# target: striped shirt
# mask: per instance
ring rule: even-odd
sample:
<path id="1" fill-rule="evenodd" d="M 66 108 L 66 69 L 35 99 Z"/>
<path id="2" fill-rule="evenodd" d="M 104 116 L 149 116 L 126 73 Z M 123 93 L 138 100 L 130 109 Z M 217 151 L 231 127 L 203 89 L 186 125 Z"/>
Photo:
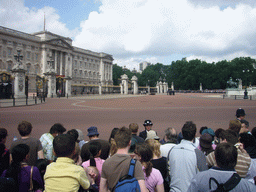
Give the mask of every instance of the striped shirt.
<path id="1" fill-rule="evenodd" d="M 238 155 L 237 159 L 237 163 L 235 167 L 236 172 L 238 173 L 240 177 L 245 178 L 250 167 L 251 161 L 251 159 L 248 153 L 247 152 L 243 152 L 239 149 L 237 149 Z M 214 152 L 211 152 L 208 156 L 207 154 L 206 160 L 209 167 L 216 166 L 217 166 L 216 159 L 215 161 L 215 156 Z"/>

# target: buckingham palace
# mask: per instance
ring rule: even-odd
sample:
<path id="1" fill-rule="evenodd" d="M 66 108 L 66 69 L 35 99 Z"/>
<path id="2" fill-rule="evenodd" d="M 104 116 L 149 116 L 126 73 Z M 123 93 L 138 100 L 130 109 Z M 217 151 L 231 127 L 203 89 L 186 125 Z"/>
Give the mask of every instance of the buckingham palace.
<path id="1" fill-rule="evenodd" d="M 1 76 L 0 80 L 0 84 L 4 85 L 8 85 L 7 81 L 9 77 L 9 84 L 14 78 L 12 73 L 18 56 L 22 58 L 21 62 L 24 67 L 27 83 L 26 81 L 27 94 L 36 93 L 49 89 L 49 85 L 45 84 L 48 80 L 46 74 L 50 71 L 56 76 L 56 88 L 54 84 L 54 95 L 59 94 L 63 96 L 68 93 L 79 92 L 83 93 L 99 92 L 99 86 L 105 87 L 107 89 L 113 85 L 112 76 L 112 71 L 113 59 L 112 55 L 101 52 L 95 52 L 77 47 L 72 46 L 72 39 L 55 34 L 48 31 L 43 31 L 30 34 L 0 26 L 0 72 Z"/>

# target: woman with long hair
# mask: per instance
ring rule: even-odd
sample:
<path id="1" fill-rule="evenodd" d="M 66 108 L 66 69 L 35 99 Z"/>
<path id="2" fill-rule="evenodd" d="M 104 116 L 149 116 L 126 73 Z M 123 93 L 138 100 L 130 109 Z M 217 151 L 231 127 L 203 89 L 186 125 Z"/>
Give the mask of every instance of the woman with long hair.
<path id="1" fill-rule="evenodd" d="M 167 158 L 162 156 L 161 157 L 160 145 L 161 145 L 159 141 L 154 139 L 149 139 L 144 142 L 149 146 L 153 153 L 153 157 L 151 161 L 152 165 L 153 163 L 153 168 L 158 169 L 161 173 L 161 174 L 164 179 L 164 185 L 165 191 L 169 191 L 170 190 L 168 181 L 167 179 L 168 175 L 167 162 Z"/>
<path id="2" fill-rule="evenodd" d="M 164 192 L 164 189 L 163 178 L 160 171 L 157 169 L 153 168 L 153 164 L 152 166 L 151 160 L 153 157 L 153 153 L 149 146 L 147 144 L 143 143 L 141 144 L 137 144 L 134 152 L 135 154 L 135 158 L 139 160 L 141 163 L 143 167 L 144 175 L 145 179 L 145 183 L 147 188 L 150 192 L 156 192 L 154 191 L 160 192 Z"/>
<path id="3" fill-rule="evenodd" d="M 31 171 L 33 171 L 32 174 L 33 185 L 34 189 L 43 189 L 43 182 L 39 171 L 37 167 L 32 166 L 34 167 L 29 166 L 24 162 L 27 160 L 29 151 L 29 146 L 25 144 L 19 144 L 14 147 L 11 152 L 12 157 L 12 161 L 11 164 L 8 169 L 3 172 L 2 177 L 4 177 L 13 178 L 16 184 L 16 188 L 15 191 L 20 192 L 27 192 L 30 188 L 30 181 Z"/>

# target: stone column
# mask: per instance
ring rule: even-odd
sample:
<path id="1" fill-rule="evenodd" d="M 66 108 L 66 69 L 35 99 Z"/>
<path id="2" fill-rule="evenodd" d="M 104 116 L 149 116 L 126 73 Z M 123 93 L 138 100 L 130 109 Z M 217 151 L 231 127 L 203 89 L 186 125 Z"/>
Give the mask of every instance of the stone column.
<path id="1" fill-rule="evenodd" d="M 25 71 L 26 73 L 25 67 L 21 64 L 23 63 L 19 62 L 13 67 L 12 72 L 13 73 L 15 78 L 14 81 L 14 98 L 24 98 L 26 97 L 25 92 Z"/>
<path id="2" fill-rule="evenodd" d="M 166 84 L 168 83 L 164 82 L 163 85 L 164 93 L 167 93 L 167 85 Z"/>
<path id="3" fill-rule="evenodd" d="M 200 84 L 200 91 L 202 92 L 203 91 L 202 84 L 201 82 Z"/>
<path id="4" fill-rule="evenodd" d="M 99 86 L 99 95 L 102 95 L 102 86 L 100 81 Z"/>
<path id="5" fill-rule="evenodd" d="M 134 75 L 131 80 L 132 80 L 133 86 L 133 94 L 138 94 L 138 82 L 137 84 L 138 78 Z"/>
<path id="6" fill-rule="evenodd" d="M 48 83 L 48 92 L 47 97 L 50 98 L 53 96 L 54 97 L 56 97 L 56 74 L 54 69 L 51 69 L 49 70 L 45 73 L 43 74 L 47 77 Z"/>
<path id="7" fill-rule="evenodd" d="M 123 85 L 124 84 L 120 83 L 120 93 L 123 94 Z"/>
<path id="8" fill-rule="evenodd" d="M 46 69 L 47 65 L 47 50 L 48 49 L 44 48 L 42 50 L 42 61 L 41 59 L 42 63 L 42 66 L 43 64 L 42 69 L 43 67 L 42 72 L 45 73 L 47 68 Z"/>
<path id="9" fill-rule="evenodd" d="M 57 70 L 58 66 L 57 68 L 58 62 L 57 57 L 58 59 L 57 54 L 57 50 L 55 50 L 55 60 L 54 58 L 55 66 L 55 72 L 57 75 L 58 72 Z"/>
<path id="10" fill-rule="evenodd" d="M 68 64 L 69 68 L 68 71 L 69 69 L 69 75 L 72 79 L 73 75 L 72 77 L 73 73 L 73 57 L 70 53 L 70 63 Z"/>
<path id="11" fill-rule="evenodd" d="M 72 82 L 71 78 L 67 77 L 66 79 L 65 77 L 66 83 L 65 87 L 66 86 L 65 88 L 66 90 L 66 96 L 67 94 L 70 98 L 71 94 L 71 80 Z"/>
<path id="12" fill-rule="evenodd" d="M 159 86 L 159 82 L 157 80 L 157 86 L 156 84 L 157 90 L 158 95 L 160 93 Z"/>
<path id="13" fill-rule="evenodd" d="M 174 83 L 173 81 L 171 87 L 172 91 L 174 91 Z"/>
<path id="14" fill-rule="evenodd" d="M 128 93 L 128 76 L 125 74 L 121 76 L 122 83 L 124 86 L 124 94 L 127 95 Z"/>
<path id="15" fill-rule="evenodd" d="M 60 75 L 63 75 L 63 69 L 62 71 L 63 63 L 63 52 L 60 52 Z"/>
<path id="16" fill-rule="evenodd" d="M 163 92 L 163 85 L 161 81 L 159 83 L 160 94 L 164 93 Z"/>

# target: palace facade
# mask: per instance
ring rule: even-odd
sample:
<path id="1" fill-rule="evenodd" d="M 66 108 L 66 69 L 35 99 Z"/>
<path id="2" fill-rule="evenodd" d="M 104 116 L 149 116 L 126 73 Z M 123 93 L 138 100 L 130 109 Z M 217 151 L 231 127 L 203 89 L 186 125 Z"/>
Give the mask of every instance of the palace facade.
<path id="1" fill-rule="evenodd" d="M 12 69 L 16 62 L 13 55 L 17 55 L 17 49 L 23 57 L 22 62 L 26 70 L 26 75 L 28 78 L 28 92 L 38 92 L 38 79 L 43 78 L 49 69 L 54 70 L 58 82 L 67 80 L 71 81 L 71 90 L 89 92 L 93 90 L 89 87 L 95 87 L 101 85 L 107 87 L 113 85 L 112 76 L 112 65 L 113 59 L 112 55 L 101 52 L 95 52 L 77 47 L 72 46 L 72 39 L 55 34 L 47 31 L 43 31 L 31 34 L 26 33 L 0 26 L 0 73 L 12 74 Z M 65 92 L 65 86 L 60 86 L 56 85 L 56 92 L 59 91 Z"/>

